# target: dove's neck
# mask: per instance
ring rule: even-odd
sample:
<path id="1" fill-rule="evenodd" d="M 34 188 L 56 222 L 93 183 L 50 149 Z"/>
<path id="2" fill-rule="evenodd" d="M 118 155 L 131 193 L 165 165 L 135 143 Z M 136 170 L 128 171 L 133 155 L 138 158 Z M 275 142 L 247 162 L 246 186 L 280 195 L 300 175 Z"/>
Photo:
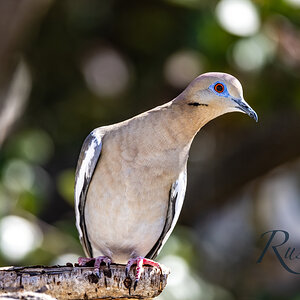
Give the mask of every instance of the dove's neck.
<path id="1" fill-rule="evenodd" d="M 161 170 L 162 173 L 170 175 L 172 180 L 182 171 L 186 164 L 190 147 L 194 137 L 201 127 L 213 118 L 208 109 L 202 109 L 199 107 L 192 107 L 187 104 L 181 103 L 177 104 L 174 100 L 170 102 L 139 115 L 123 122 L 102 128 L 104 135 L 104 141 L 103 146 L 122 157 L 127 161 L 139 168 L 143 165 L 147 167 L 151 166 L 153 170 Z"/>
<path id="2" fill-rule="evenodd" d="M 178 104 L 174 100 L 163 105 L 153 109 L 140 115 L 135 118 L 135 132 L 142 130 L 144 136 L 149 143 L 152 143 L 151 148 L 154 152 L 156 147 L 159 151 L 163 150 L 184 149 L 188 151 L 192 141 L 197 132 L 208 122 L 214 117 L 206 107 L 201 108 L 199 107 L 193 107 L 187 104 Z"/>
<path id="3" fill-rule="evenodd" d="M 166 145 L 172 147 L 176 146 L 185 145 L 191 143 L 194 137 L 201 128 L 207 123 L 215 117 L 215 113 L 211 111 L 205 107 L 194 107 L 187 104 L 178 104 L 174 101 L 171 101 L 149 112 L 150 113 L 146 116 L 147 122 L 150 122 L 153 130 L 153 134 L 165 137 Z"/>

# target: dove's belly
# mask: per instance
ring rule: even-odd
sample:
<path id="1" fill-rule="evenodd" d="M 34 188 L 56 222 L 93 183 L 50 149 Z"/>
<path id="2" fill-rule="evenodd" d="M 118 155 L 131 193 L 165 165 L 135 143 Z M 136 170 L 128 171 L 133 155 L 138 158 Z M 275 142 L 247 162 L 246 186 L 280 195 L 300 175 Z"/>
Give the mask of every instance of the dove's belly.
<path id="1" fill-rule="evenodd" d="M 126 263 L 130 258 L 138 256 L 146 256 L 158 240 L 163 230 L 165 223 L 169 200 L 169 193 L 173 181 L 163 180 L 157 176 L 149 176 L 150 170 L 140 170 L 128 169 L 127 174 L 116 176 L 106 169 L 102 164 L 94 174 L 94 179 L 89 188 L 85 208 L 85 215 L 89 216 L 86 221 L 88 235 L 93 251 L 93 256 L 105 255 L 111 258 L 113 262 L 122 263 Z M 146 178 L 154 178 L 151 182 L 145 185 Z M 92 183 L 98 182 L 97 186 Z"/>

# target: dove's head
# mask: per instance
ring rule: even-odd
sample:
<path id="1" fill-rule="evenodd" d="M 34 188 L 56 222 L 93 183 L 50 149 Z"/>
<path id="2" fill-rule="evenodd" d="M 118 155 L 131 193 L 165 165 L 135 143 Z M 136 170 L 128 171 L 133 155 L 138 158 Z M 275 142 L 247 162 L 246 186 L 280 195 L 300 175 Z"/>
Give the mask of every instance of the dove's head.
<path id="1" fill-rule="evenodd" d="M 200 75 L 191 82 L 182 94 L 183 97 L 181 101 L 186 105 L 189 105 L 191 109 L 204 111 L 213 118 L 226 113 L 237 111 L 245 113 L 258 122 L 258 117 L 256 113 L 246 102 L 243 97 L 243 92 L 241 84 L 236 78 L 229 74 L 223 73 L 212 72 Z"/>

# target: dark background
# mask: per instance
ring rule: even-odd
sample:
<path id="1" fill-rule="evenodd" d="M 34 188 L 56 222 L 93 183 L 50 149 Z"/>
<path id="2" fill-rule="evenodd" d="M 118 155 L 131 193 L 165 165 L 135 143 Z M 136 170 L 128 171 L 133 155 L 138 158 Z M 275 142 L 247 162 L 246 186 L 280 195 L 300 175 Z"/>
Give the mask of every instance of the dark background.
<path id="1" fill-rule="evenodd" d="M 87 1 L 15 0 L 1 0 L 0 6 L 0 265 L 65 264 L 83 254 L 78 240 L 73 209 L 74 172 L 81 145 L 85 137 L 93 128 L 121 121 L 168 101 L 177 96 L 193 78 L 206 71 L 219 71 L 231 73 L 242 82 L 245 99 L 259 114 L 259 124 L 242 114 L 227 114 L 207 124 L 194 139 L 188 166 L 188 184 L 185 204 L 177 226 L 158 259 L 172 269 L 168 287 L 159 299 L 300 299 L 299 275 L 289 273 L 282 266 L 272 250 L 268 250 L 260 265 L 256 263 L 270 235 L 261 236 L 265 231 L 279 229 L 290 233 L 289 241 L 278 249 L 283 257 L 288 247 L 296 248 L 293 256 L 283 259 L 294 270 L 300 273 L 300 264 L 295 255 L 300 253 L 300 57 L 300 2 L 296 0 L 261 1 L 239 0 L 205 1 L 195 0 L 135 1 L 91 0 Z M 276 243 L 283 243 L 283 232 L 277 232 Z"/>

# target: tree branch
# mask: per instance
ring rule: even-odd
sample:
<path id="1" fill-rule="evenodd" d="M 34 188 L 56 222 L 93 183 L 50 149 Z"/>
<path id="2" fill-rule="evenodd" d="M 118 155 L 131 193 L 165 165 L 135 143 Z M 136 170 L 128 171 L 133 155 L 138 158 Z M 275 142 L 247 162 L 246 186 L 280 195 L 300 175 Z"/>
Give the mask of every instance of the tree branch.
<path id="1" fill-rule="evenodd" d="M 125 275 L 125 265 L 112 264 L 110 270 L 106 267 L 100 267 L 99 276 L 96 275 L 93 267 L 83 267 L 63 266 L 47 267 L 43 266 L 23 267 L 10 267 L 0 268 L 0 291 L 5 293 L 14 292 L 22 292 L 27 291 L 44 293 L 58 299 L 149 299 L 158 296 L 166 286 L 169 271 L 166 267 L 162 267 L 162 272 L 152 267 L 145 266 L 145 269 L 137 286 L 136 291 L 133 290 L 135 268 L 132 268 L 128 276 Z"/>
<path id="2" fill-rule="evenodd" d="M 4 293 L 0 294 L 0 300 L 25 300 L 23 299 L 30 300 L 54 300 L 56 299 L 48 295 L 42 293 L 24 292 L 16 292 L 14 293 Z"/>

